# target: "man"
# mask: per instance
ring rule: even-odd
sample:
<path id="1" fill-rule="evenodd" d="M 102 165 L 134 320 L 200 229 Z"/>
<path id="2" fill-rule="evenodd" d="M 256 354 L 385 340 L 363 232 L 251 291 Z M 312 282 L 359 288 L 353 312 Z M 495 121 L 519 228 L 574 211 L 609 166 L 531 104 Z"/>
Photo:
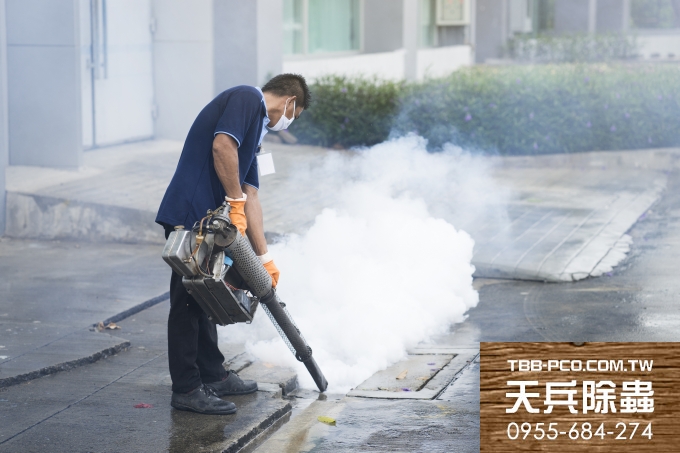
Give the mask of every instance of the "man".
<path id="1" fill-rule="evenodd" d="M 226 200 L 231 206 L 230 220 L 249 241 L 272 278 L 273 286 L 277 284 L 279 272 L 268 252 L 264 232 L 262 211 L 258 196 L 259 179 L 256 155 L 267 130 L 279 131 L 288 127 L 309 105 L 311 98 L 305 79 L 296 74 L 283 74 L 275 77 L 262 87 L 238 86 L 225 91 L 212 100 L 199 114 L 189 132 L 176 170 L 160 206 L 156 221 L 165 228 L 166 239 L 177 225 L 189 229 L 205 215 L 208 209 L 215 209 Z M 216 325 L 211 322 L 183 285 L 181 276 L 173 271 L 170 289 L 170 310 L 168 322 L 168 355 L 173 394 L 171 405 L 177 409 L 209 414 L 228 414 L 236 412 L 236 405 L 219 397 L 252 393 L 258 389 L 255 381 L 243 381 L 232 371 L 226 371 L 223 366 L 224 358 L 218 347 Z"/>

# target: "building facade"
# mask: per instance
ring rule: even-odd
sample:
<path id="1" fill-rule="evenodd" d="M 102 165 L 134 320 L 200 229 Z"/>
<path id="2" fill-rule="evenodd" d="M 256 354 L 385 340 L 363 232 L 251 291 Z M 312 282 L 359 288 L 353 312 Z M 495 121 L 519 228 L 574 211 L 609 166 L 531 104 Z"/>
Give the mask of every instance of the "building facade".
<path id="1" fill-rule="evenodd" d="M 79 168 L 85 151 L 99 147 L 152 138 L 183 139 L 198 111 L 218 93 L 237 84 L 259 85 L 280 72 L 297 72 L 313 79 L 329 74 L 415 80 L 444 75 L 464 66 L 503 60 L 506 41 L 517 34 L 622 32 L 635 31 L 644 42 L 644 58 L 673 59 L 680 53 L 680 0 L 143 0 L 0 0 L 0 213 L 0 233 L 4 224 L 4 168 L 8 165 L 29 165 L 68 168 Z"/>

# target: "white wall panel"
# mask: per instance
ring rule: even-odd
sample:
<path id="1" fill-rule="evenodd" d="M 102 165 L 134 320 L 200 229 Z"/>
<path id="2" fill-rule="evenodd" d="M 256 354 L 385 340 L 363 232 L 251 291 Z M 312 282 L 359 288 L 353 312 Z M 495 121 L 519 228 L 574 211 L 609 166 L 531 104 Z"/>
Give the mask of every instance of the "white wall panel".
<path id="1" fill-rule="evenodd" d="M 417 53 L 417 76 L 419 80 L 428 77 L 439 77 L 448 75 L 462 67 L 473 65 L 473 58 L 471 46 L 463 45 L 465 46 L 453 46 L 423 49 L 419 49 Z"/>
<path id="2" fill-rule="evenodd" d="M 154 83 L 157 112 L 155 133 L 157 138 L 184 140 L 192 123 L 200 111 L 214 97 L 215 77 L 214 79 L 215 64 L 213 52 L 213 0 L 154 0 L 153 5 L 153 16 L 156 30 L 154 34 Z"/>
<path id="3" fill-rule="evenodd" d="M 158 106 L 158 115 L 156 121 L 156 138 L 184 140 L 194 120 L 202 108 L 213 99 L 213 78 L 212 49 L 204 43 L 196 42 L 156 42 L 154 48 L 156 101 Z"/>
<path id="4" fill-rule="evenodd" d="M 322 58 L 309 58 L 283 61 L 283 72 L 299 73 L 310 81 L 325 75 L 368 76 L 375 76 L 386 79 L 399 80 L 404 78 L 405 72 L 405 50 L 400 50 L 392 52 L 374 53 Z"/>
<path id="5" fill-rule="evenodd" d="M 5 0 L 0 0 L 0 236 L 4 234 L 5 230 L 6 200 L 6 176 L 5 169 L 9 162 L 8 147 L 7 112 L 7 83 L 6 58 L 7 54 L 5 8 Z"/>

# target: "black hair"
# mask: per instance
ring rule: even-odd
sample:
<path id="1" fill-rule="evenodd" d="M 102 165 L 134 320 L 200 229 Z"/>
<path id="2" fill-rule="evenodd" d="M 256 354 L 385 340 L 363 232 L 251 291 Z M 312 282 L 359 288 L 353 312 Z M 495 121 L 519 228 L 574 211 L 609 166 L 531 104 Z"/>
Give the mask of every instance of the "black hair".
<path id="1" fill-rule="evenodd" d="M 269 80 L 262 88 L 262 92 L 270 92 L 278 96 L 297 96 L 297 105 L 302 107 L 307 110 L 311 102 L 311 95 L 308 86 L 304 77 L 298 74 L 287 73 L 278 75 Z"/>

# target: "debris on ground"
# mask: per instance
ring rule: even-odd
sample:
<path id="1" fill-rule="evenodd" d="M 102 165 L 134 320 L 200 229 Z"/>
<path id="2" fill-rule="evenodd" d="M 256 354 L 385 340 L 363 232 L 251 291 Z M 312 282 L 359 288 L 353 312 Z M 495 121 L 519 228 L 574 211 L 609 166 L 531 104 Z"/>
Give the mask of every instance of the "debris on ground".
<path id="1" fill-rule="evenodd" d="M 336 420 L 333 418 L 325 416 L 318 416 L 317 419 L 320 422 L 330 425 L 335 426 L 336 424 Z"/>
<path id="2" fill-rule="evenodd" d="M 98 331 L 109 330 L 118 330 L 122 329 L 121 327 L 116 324 L 112 322 L 109 323 L 105 325 L 104 323 L 100 321 L 97 325 L 97 329 Z"/>
<path id="3" fill-rule="evenodd" d="M 144 403 L 140 403 L 133 406 L 135 408 L 153 408 L 153 405 Z"/>

